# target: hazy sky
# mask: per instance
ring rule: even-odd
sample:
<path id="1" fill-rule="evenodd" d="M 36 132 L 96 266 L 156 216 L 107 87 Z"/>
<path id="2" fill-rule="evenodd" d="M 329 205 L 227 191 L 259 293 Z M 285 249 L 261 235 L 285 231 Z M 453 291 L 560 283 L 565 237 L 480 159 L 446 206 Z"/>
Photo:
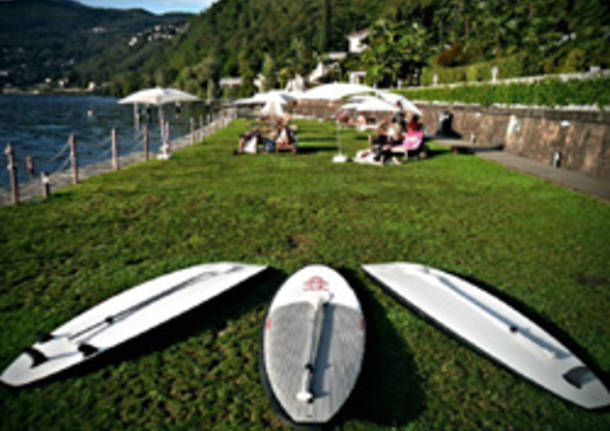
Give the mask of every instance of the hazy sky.
<path id="1" fill-rule="evenodd" d="M 119 8 L 123 9 L 134 8 L 142 8 L 155 13 L 176 12 L 174 11 L 198 13 L 209 6 L 215 0 L 77 0 L 83 4 L 96 7 Z"/>

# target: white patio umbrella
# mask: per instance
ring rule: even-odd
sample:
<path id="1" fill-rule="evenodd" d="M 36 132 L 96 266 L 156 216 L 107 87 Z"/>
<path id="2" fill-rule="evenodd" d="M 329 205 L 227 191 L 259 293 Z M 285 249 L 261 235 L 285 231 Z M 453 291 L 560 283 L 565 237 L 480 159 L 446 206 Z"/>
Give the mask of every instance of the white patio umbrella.
<path id="1" fill-rule="evenodd" d="M 359 112 L 388 112 L 395 113 L 399 111 L 398 107 L 390 103 L 373 96 L 359 96 L 355 101 L 342 105 L 340 109 L 353 109 Z"/>
<path id="2" fill-rule="evenodd" d="M 234 103 L 238 105 L 259 104 L 265 104 L 271 102 L 276 102 L 282 105 L 289 103 L 296 100 L 296 98 L 287 92 L 279 90 L 272 90 L 267 92 L 255 94 L 255 95 L 249 98 L 239 99 Z"/>
<path id="3" fill-rule="evenodd" d="M 374 93 L 377 91 L 375 88 L 360 84 L 342 83 L 334 83 L 322 85 L 319 86 L 306 91 L 299 96 L 299 100 L 303 99 L 316 100 L 324 100 L 335 101 L 340 100 L 351 95 L 359 94 Z"/>
<path id="4" fill-rule="evenodd" d="M 171 88 L 165 88 L 158 87 L 154 88 L 148 89 L 138 91 L 118 101 L 119 104 L 140 103 L 144 104 L 161 105 L 169 103 L 182 102 L 197 101 L 201 100 L 198 97 L 183 91 Z"/>
<path id="5" fill-rule="evenodd" d="M 285 115 L 284 113 L 281 102 L 277 100 L 273 100 L 266 103 L 263 107 L 260 112 L 261 115 L 266 116 L 276 117 Z"/>
<path id="6" fill-rule="evenodd" d="M 164 118 L 163 105 L 168 103 L 201 101 L 198 97 L 183 91 L 171 88 L 165 88 L 158 87 L 154 88 L 148 89 L 138 91 L 118 101 L 119 104 L 128 104 L 132 103 L 137 104 L 142 104 L 157 105 L 158 107 L 161 135 L 161 139 L 162 145 L 165 145 L 164 132 Z"/>
<path id="7" fill-rule="evenodd" d="M 399 101 L 404 111 L 411 112 L 421 117 L 422 113 L 414 104 L 405 97 L 399 94 L 387 91 L 379 90 L 376 93 L 379 97 L 388 102 L 394 105 Z"/>

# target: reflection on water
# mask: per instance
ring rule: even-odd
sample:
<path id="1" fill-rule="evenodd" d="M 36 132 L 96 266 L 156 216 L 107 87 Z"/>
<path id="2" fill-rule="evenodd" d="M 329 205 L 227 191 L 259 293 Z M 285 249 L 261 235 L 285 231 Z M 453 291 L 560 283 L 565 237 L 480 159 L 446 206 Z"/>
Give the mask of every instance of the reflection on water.
<path id="1" fill-rule="evenodd" d="M 65 95 L 0 95 L 0 142 L 3 151 L 8 142 L 13 142 L 20 181 L 27 179 L 25 164 L 26 154 L 34 157 L 37 171 L 53 172 L 63 165 L 70 151 L 59 152 L 66 146 L 70 134 L 74 133 L 77 139 L 77 149 L 80 164 L 84 165 L 109 158 L 110 151 L 110 137 L 112 128 L 117 128 L 119 150 L 119 154 L 142 149 L 138 142 L 142 133 L 135 128 L 133 105 L 118 105 L 117 99 L 109 97 Z M 189 120 L 191 116 L 198 118 L 203 112 L 200 104 L 183 104 L 178 110 L 172 104 L 164 106 L 165 118 L 171 121 L 171 134 L 173 138 L 189 133 Z M 147 115 L 146 110 L 142 109 L 140 125 L 149 124 L 149 145 L 152 151 L 157 151 L 160 141 L 158 112 L 156 107 L 152 107 Z M 9 182 L 6 157 L 2 154 L 0 158 L 0 186 L 7 186 Z"/>

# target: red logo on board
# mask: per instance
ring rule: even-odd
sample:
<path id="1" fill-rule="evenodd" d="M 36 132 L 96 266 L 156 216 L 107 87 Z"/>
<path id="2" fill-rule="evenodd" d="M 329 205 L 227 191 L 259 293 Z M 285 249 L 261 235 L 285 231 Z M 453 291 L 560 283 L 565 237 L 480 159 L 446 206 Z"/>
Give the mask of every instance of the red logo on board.
<path id="1" fill-rule="evenodd" d="M 313 276 L 312 278 L 305 282 L 305 286 L 304 290 L 307 291 L 328 291 L 328 288 L 326 286 L 329 284 L 324 279 L 319 276 Z"/>

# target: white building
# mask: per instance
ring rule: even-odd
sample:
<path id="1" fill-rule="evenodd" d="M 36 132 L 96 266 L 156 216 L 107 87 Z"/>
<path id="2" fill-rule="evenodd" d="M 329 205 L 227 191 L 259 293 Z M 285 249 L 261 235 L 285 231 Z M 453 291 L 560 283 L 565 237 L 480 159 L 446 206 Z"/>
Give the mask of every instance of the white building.
<path id="1" fill-rule="evenodd" d="M 315 69 L 308 75 L 307 80 L 312 83 L 317 82 L 324 77 L 330 72 L 339 68 L 339 64 L 340 63 L 336 62 L 325 64 L 321 61 L 319 61 Z"/>
<path id="2" fill-rule="evenodd" d="M 345 52 L 330 52 L 325 54 L 326 58 L 328 58 L 328 60 L 336 61 L 340 61 L 345 59 L 347 57 L 347 53 Z"/>
<path id="3" fill-rule="evenodd" d="M 263 92 L 265 89 L 265 85 L 266 79 L 264 75 L 260 73 L 259 72 L 253 82 L 256 87 L 257 87 L 258 91 L 259 92 Z"/>
<path id="4" fill-rule="evenodd" d="M 322 57 L 326 62 L 319 61 L 316 67 L 307 77 L 308 82 L 314 83 L 317 82 L 324 77 L 330 72 L 339 68 L 339 62 L 345 59 L 349 53 L 346 52 L 330 52 L 324 54 Z M 364 29 L 346 36 L 347 40 L 348 38 L 349 45 L 348 49 L 350 53 L 358 55 L 368 48 L 368 45 L 361 43 L 369 36 L 370 32 L 369 29 Z M 365 73 L 361 71 L 351 72 L 349 76 L 350 83 L 361 83 Z"/>
<path id="5" fill-rule="evenodd" d="M 221 78 L 219 83 L 221 87 L 236 87 L 241 86 L 242 82 L 242 78 L 240 77 L 224 77 L 226 78 Z"/>
<path id="6" fill-rule="evenodd" d="M 352 84 L 361 84 L 364 80 L 366 73 L 365 71 L 351 71 L 353 72 L 349 72 L 349 83 Z"/>
<path id="7" fill-rule="evenodd" d="M 346 36 L 349 42 L 349 53 L 360 54 L 369 47 L 361 42 L 368 37 L 370 33 L 369 29 L 364 29 L 350 34 Z"/>

